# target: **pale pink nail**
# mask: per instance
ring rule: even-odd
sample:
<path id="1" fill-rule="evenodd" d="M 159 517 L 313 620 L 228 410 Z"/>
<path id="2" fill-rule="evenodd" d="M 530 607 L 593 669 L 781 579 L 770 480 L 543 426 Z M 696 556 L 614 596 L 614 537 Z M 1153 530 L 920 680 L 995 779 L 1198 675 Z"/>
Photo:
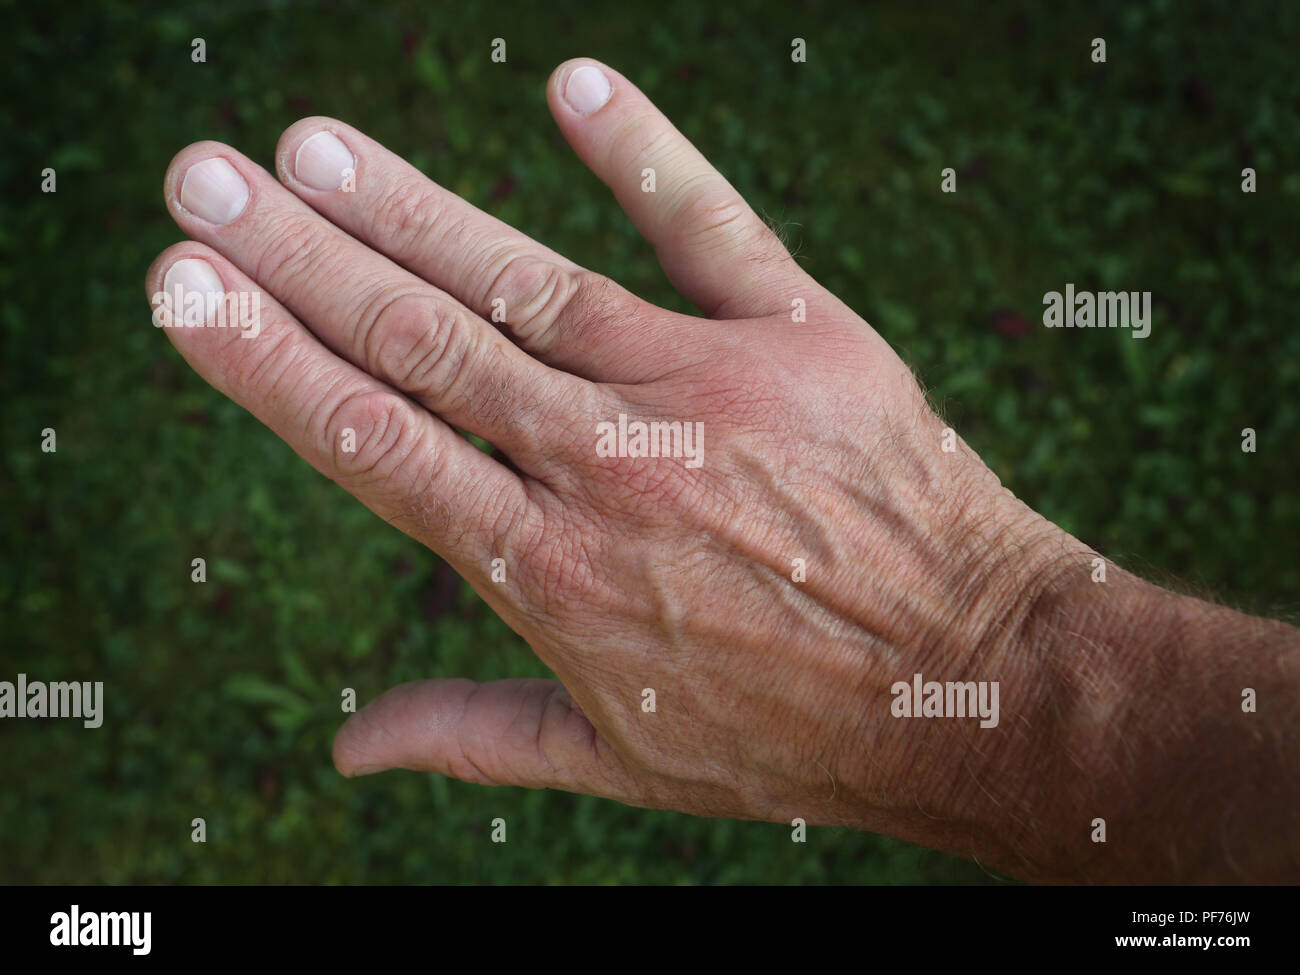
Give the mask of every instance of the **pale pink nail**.
<path id="1" fill-rule="evenodd" d="M 215 224 L 225 224 L 235 219 L 243 211 L 250 194 L 248 186 L 235 168 L 225 158 L 213 157 L 190 167 L 183 180 L 180 192 L 180 203 L 187 210 L 203 219 Z"/>
<path id="2" fill-rule="evenodd" d="M 564 91 L 564 99 L 574 110 L 583 115 L 590 115 L 602 107 L 609 99 L 612 93 L 612 86 L 603 72 L 597 68 L 589 65 L 583 65 L 572 72 L 567 80 Z"/>
<path id="3" fill-rule="evenodd" d="M 321 131 L 303 142 L 296 153 L 294 167 L 296 177 L 305 184 L 319 190 L 336 190 L 342 185 L 347 172 L 355 169 L 355 158 L 342 141 L 330 132 Z"/>

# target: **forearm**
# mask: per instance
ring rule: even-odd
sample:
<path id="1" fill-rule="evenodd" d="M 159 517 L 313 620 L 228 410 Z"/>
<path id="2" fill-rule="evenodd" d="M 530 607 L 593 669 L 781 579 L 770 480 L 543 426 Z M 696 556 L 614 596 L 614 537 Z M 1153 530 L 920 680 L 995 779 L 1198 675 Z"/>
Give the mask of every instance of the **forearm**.
<path id="1" fill-rule="evenodd" d="M 1034 880 L 1141 881 L 1268 881 L 1300 877 L 1300 630 L 1162 590 L 1108 564 L 1106 582 L 1094 581 L 1092 559 L 1075 556 L 1058 563 L 1052 582 L 1038 594 L 1021 630 L 1022 650 L 1038 674 L 1039 693 L 1023 717 L 1026 725 L 1019 782 L 1024 818 L 1012 834 L 1023 865 L 1016 874 Z"/>
<path id="2" fill-rule="evenodd" d="M 874 656 L 856 693 L 869 717 L 858 728 L 860 774 L 854 811 L 838 821 L 968 856 L 1011 876 L 1032 881 L 1163 882 L 1296 880 L 1300 873 L 1300 630 L 1170 592 L 1123 571 L 1001 490 L 978 488 L 949 495 L 948 532 L 932 517 L 930 538 L 941 539 L 946 557 L 914 565 L 903 579 L 915 605 L 929 608 L 930 624 L 892 634 L 905 654 Z M 992 721 L 917 713 L 915 693 L 909 715 L 891 714 L 892 689 L 919 676 L 927 688 L 974 682 L 999 689 Z M 897 755 L 882 786 L 880 753 Z"/>

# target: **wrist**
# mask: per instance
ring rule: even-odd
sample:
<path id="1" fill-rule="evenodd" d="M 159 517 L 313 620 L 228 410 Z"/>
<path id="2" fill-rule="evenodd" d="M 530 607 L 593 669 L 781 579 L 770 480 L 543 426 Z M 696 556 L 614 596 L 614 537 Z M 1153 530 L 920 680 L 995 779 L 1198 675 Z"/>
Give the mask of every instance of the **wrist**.
<path id="1" fill-rule="evenodd" d="M 1108 673 L 1119 665 L 1101 647 L 1079 672 L 1069 669 L 1079 658 L 1069 643 L 1071 628 L 1060 623 L 1076 611 L 1073 601 L 1080 586 L 1092 584 L 1097 553 L 998 486 L 971 494 L 949 543 L 951 569 L 946 610 L 929 634 L 919 660 L 942 660 L 944 672 L 925 673 L 926 679 L 997 684 L 996 726 L 968 724 L 959 742 L 949 738 L 950 765 L 946 813 L 963 823 L 970 846 L 957 852 L 975 856 L 981 863 L 1022 879 L 1042 879 L 1051 873 L 1060 856 L 1052 840 L 1064 829 L 1087 839 L 1086 821 L 1077 822 L 1070 794 L 1073 756 L 1105 728 L 1105 715 L 1095 709 L 1073 714 L 1069 705 L 1076 682 L 1091 675 L 1110 687 L 1119 679 Z M 1118 569 L 1103 563 L 1111 579 Z"/>
<path id="2" fill-rule="evenodd" d="M 1033 649 L 1043 608 L 1078 573 L 1087 578 L 1094 552 L 1017 500 L 984 471 L 973 471 L 944 496 L 942 506 L 920 504 L 913 507 L 928 529 L 895 568 L 909 597 L 909 612 L 894 617 L 918 620 L 915 626 L 880 626 L 894 635 L 896 652 L 873 659 L 856 697 L 872 702 L 862 726 L 851 736 L 871 750 L 874 759 L 863 766 L 865 788 L 852 791 L 904 800 L 901 807 L 892 801 L 884 819 L 877 801 L 858 804 L 875 815 L 846 824 L 893 834 L 962 855 L 1017 876 L 1026 876 L 1027 851 L 1015 806 L 1029 807 L 1043 781 L 1034 779 L 1042 764 L 1041 716 L 1050 714 L 1054 675 L 1048 661 Z M 947 692 L 949 684 L 977 688 L 965 715 L 922 715 L 917 702 L 936 684 Z M 901 695 L 910 699 L 909 714 L 901 717 L 893 706 Z M 892 770 L 881 789 L 875 776 L 885 767 Z"/>
<path id="3" fill-rule="evenodd" d="M 1297 699 L 1296 630 L 1170 592 L 1107 563 L 1104 580 L 1091 567 L 1091 552 L 1086 566 L 1062 560 L 1027 612 L 1016 652 L 1035 674 L 1021 700 L 1006 703 L 1027 731 L 1006 775 L 1006 799 L 1026 826 L 1014 834 L 1017 875 L 1030 879 L 1067 881 L 1174 882 L 1293 879 L 1300 868 L 1300 845 L 1294 776 L 1298 740 L 1293 726 L 1242 708 L 1246 687 L 1276 704 Z"/>

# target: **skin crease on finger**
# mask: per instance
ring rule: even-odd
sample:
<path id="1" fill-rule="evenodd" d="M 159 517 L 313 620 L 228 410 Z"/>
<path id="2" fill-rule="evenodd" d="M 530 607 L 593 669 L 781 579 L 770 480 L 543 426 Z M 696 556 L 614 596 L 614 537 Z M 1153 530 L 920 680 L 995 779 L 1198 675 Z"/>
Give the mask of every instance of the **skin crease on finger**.
<path id="1" fill-rule="evenodd" d="M 304 119 L 282 136 L 276 167 L 285 193 L 262 181 L 228 224 L 213 225 L 174 205 L 181 228 L 256 278 L 259 265 L 240 227 L 285 224 L 274 208 L 292 208 L 300 235 L 348 234 L 350 261 L 373 261 L 374 275 L 414 275 L 467 308 L 456 327 L 509 337 L 531 357 L 493 387 L 478 374 L 504 368 L 487 355 L 457 363 L 455 383 L 501 397 L 487 423 L 508 430 L 531 395 L 548 442 L 519 437 L 483 474 L 504 485 L 481 498 L 526 498 L 519 517 L 479 513 L 486 526 L 449 538 L 441 528 L 394 521 L 446 557 L 556 674 L 565 689 L 411 685 L 373 703 L 341 730 L 334 757 L 346 772 L 406 766 L 490 783 L 544 785 L 702 815 L 850 826 L 929 844 L 1020 874 L 1049 874 L 1046 858 L 1080 859 L 1051 838 L 1066 800 L 1039 794 L 1064 773 L 1047 770 L 1038 742 L 1058 734 L 1083 783 L 1114 758 L 1077 748 L 1112 716 L 1090 699 L 1066 693 L 1043 676 L 1061 665 L 1031 638 L 1032 613 L 1062 575 L 1084 571 L 1095 553 L 1023 505 L 932 410 L 911 371 L 869 325 L 807 276 L 729 185 L 620 73 L 582 58 L 558 67 L 547 92 L 553 114 L 580 158 L 606 182 L 658 253 L 675 284 L 700 307 L 744 311 L 736 320 L 699 319 L 659 310 L 571 265 L 450 195 L 354 128 L 336 120 Z M 899 720 L 891 711 L 891 688 L 917 674 L 941 681 L 998 681 L 1003 706 L 999 723 Z M 305 299 L 307 281 L 336 283 L 359 271 L 321 247 L 267 288 L 339 357 L 349 357 L 347 312 Z M 597 432 L 626 420 L 671 422 L 700 433 L 701 458 L 602 453 Z M 353 493 L 387 517 L 436 488 L 403 472 L 434 469 L 403 458 Z M 323 132 L 340 144 L 319 159 L 354 160 L 349 190 L 314 172 L 317 189 L 294 175 L 303 145 Z M 492 320 L 485 294 L 518 287 L 504 306 L 529 308 L 528 323 Z M 220 385 L 260 415 L 272 407 L 233 375 Z M 431 210 L 376 223 L 372 213 L 396 199 Z M 649 163 L 659 168 L 658 193 L 638 193 L 638 176 Z M 182 154 L 167 182 L 174 194 L 195 159 Z M 444 523 L 469 518 L 448 486 Z M 792 320 L 790 294 L 802 301 L 807 320 Z M 505 586 L 489 567 L 505 551 Z M 381 378 L 403 392 L 397 367 Z"/>

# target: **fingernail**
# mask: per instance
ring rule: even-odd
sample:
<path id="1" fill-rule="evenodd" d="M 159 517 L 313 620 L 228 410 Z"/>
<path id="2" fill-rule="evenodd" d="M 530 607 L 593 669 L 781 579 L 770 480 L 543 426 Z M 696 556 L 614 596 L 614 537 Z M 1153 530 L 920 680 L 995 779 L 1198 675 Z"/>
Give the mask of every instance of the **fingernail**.
<path id="1" fill-rule="evenodd" d="M 180 190 L 180 203 L 185 209 L 214 224 L 226 224 L 236 218 L 243 210 L 249 198 L 249 188 L 236 169 L 225 158 L 213 157 L 190 167 L 185 176 Z"/>
<path id="2" fill-rule="evenodd" d="M 592 66 L 584 65 L 572 72 L 567 80 L 564 91 L 564 99 L 574 110 L 583 115 L 589 115 L 595 112 L 607 102 L 612 93 L 612 86 L 603 72 Z"/>
<path id="3" fill-rule="evenodd" d="M 323 131 L 310 137 L 301 144 L 296 154 L 294 167 L 296 177 L 308 186 L 320 190 L 336 190 L 343 184 L 345 170 L 355 170 L 355 158 L 343 142 L 331 133 Z"/>
<path id="4" fill-rule="evenodd" d="M 218 303 L 224 298 L 224 285 L 216 271 L 207 261 L 200 259 L 182 259 L 171 266 L 164 278 L 163 289 L 171 300 L 173 315 L 182 315 L 187 295 L 197 293 L 204 295 L 204 322 L 213 321 Z"/>

